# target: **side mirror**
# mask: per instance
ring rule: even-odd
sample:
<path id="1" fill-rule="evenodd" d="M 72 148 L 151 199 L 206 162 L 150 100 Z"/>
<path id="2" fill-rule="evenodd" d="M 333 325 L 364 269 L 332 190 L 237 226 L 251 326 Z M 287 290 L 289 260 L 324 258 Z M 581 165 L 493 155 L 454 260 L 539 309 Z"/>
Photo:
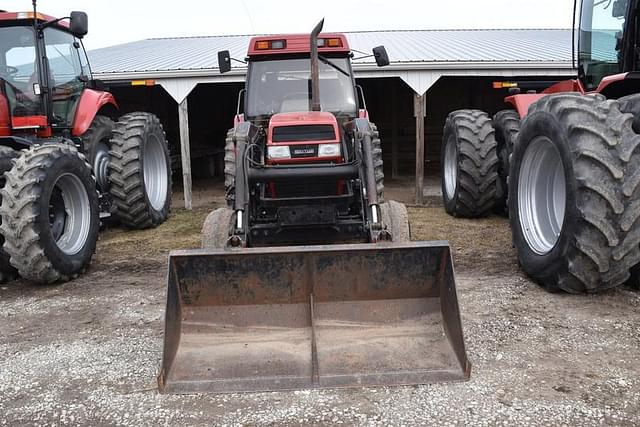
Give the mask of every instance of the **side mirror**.
<path id="1" fill-rule="evenodd" d="M 373 48 L 373 54 L 375 58 L 377 66 L 381 67 L 389 65 L 389 60 L 387 52 L 384 46 L 380 46 Z"/>
<path id="2" fill-rule="evenodd" d="M 70 15 L 70 22 L 69 27 L 72 34 L 79 38 L 81 38 L 88 33 L 88 18 L 86 12 L 73 11 Z"/>
<path id="3" fill-rule="evenodd" d="M 224 50 L 226 51 L 219 51 L 218 54 L 218 63 L 220 74 L 225 73 L 231 70 L 231 61 L 230 54 L 228 50 Z"/>
<path id="4" fill-rule="evenodd" d="M 621 18 L 625 17 L 628 3 L 628 0 L 617 0 L 613 3 L 612 12 L 612 17 L 617 18 Z"/>

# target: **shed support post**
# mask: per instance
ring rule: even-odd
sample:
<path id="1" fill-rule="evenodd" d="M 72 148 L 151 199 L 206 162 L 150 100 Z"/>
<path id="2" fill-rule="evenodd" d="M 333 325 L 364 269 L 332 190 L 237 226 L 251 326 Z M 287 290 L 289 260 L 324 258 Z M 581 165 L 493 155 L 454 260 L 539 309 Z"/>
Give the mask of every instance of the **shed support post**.
<path id="1" fill-rule="evenodd" d="M 192 210 L 192 185 L 191 164 L 190 147 L 188 113 L 188 105 L 187 101 L 188 97 L 185 97 L 183 101 L 178 106 L 179 126 L 180 134 L 181 156 L 183 179 L 183 186 L 185 209 Z"/>
<path id="2" fill-rule="evenodd" d="M 392 179 L 396 179 L 398 176 L 398 149 L 399 144 L 398 121 L 397 94 L 397 86 L 395 82 L 392 86 L 392 126 L 391 149 L 391 171 L 392 171 L 391 175 Z"/>
<path id="3" fill-rule="evenodd" d="M 416 120 L 416 157 L 415 180 L 415 203 L 419 205 L 424 204 L 424 170 L 425 132 L 424 126 L 425 118 L 425 111 L 426 91 L 425 94 L 420 95 L 414 92 L 414 113 Z"/>

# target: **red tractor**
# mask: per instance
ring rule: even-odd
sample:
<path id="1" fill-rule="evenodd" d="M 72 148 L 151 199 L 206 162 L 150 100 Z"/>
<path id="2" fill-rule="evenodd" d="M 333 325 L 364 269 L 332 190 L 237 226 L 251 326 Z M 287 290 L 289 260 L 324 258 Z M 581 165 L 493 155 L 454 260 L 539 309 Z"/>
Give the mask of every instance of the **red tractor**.
<path id="1" fill-rule="evenodd" d="M 458 308 L 449 245 L 445 242 L 411 242 L 407 207 L 395 201 L 383 201 L 382 149 L 376 127 L 370 122 L 351 67 L 352 54 L 344 34 L 320 34 L 322 22 L 309 34 L 253 37 L 250 41 L 244 105 L 225 141 L 225 186 L 229 207 L 215 209 L 203 223 L 203 249 L 170 252 L 163 360 L 158 380 L 161 392 L 231 392 L 422 383 L 469 378 L 471 367 L 466 356 Z M 384 47 L 375 47 L 373 53 L 379 66 L 389 63 Z M 219 53 L 220 71 L 229 71 L 231 59 L 227 51 Z"/>
<path id="2" fill-rule="evenodd" d="M 82 12 L 72 12 L 70 17 L 58 19 L 36 12 L 34 3 L 34 12 L 0 13 L 0 131 L 1 221 L 0 232 L 3 248 L 0 254 L 0 277 L 5 280 L 19 275 L 38 284 L 69 280 L 79 274 L 89 265 L 95 249 L 101 216 L 112 216 L 128 228 L 143 228 L 158 225 L 167 219 L 171 195 L 171 172 L 166 138 L 159 120 L 152 114 L 141 112 L 131 113 L 118 117 L 118 107 L 113 95 L 99 89 L 100 83 L 93 80 L 81 39 L 88 31 L 87 15 Z"/>
<path id="3" fill-rule="evenodd" d="M 209 241 L 209 245 L 218 247 L 230 244 L 240 246 L 260 246 L 341 242 L 375 242 L 383 236 L 391 237 L 391 223 L 383 223 L 383 216 L 387 216 L 391 209 L 400 210 L 405 223 L 397 232 L 408 239 L 408 224 L 405 207 L 395 202 L 383 203 L 383 168 L 381 144 L 377 129 L 369 120 L 365 109 L 359 107 L 358 88 L 355 83 L 350 63 L 351 51 L 343 34 L 325 34 L 318 39 L 321 24 L 312 35 L 311 47 L 309 34 L 252 38 L 248 53 L 249 66 L 244 97 L 245 113 L 236 116 L 234 128 L 228 132 L 225 151 L 225 186 L 229 209 L 221 209 L 214 212 L 208 223 L 221 225 L 220 241 Z M 389 64 L 384 47 L 374 48 L 374 55 L 379 66 Z M 218 55 L 222 73 L 229 69 L 229 53 L 225 51 Z M 235 226 L 229 229 L 231 217 Z"/>
<path id="4" fill-rule="evenodd" d="M 444 202 L 447 212 L 455 216 L 474 217 L 486 215 L 496 208 L 508 208 L 513 238 L 520 264 L 527 273 L 550 291 L 561 290 L 574 293 L 595 292 L 614 287 L 627 281 L 640 259 L 640 81 L 638 48 L 640 2 L 636 0 L 576 1 L 577 43 L 577 79 L 555 83 L 540 93 L 520 93 L 516 86 L 505 100 L 511 107 L 492 116 L 480 110 L 461 110 L 450 113 L 445 124 L 441 158 Z"/>

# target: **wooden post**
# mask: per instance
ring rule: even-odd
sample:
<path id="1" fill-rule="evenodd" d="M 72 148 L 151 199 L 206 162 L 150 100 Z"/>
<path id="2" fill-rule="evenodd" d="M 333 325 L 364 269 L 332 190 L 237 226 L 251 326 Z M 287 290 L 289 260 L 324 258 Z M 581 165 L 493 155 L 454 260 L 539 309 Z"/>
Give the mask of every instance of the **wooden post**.
<path id="1" fill-rule="evenodd" d="M 415 188 L 415 204 L 424 204 L 424 162 L 425 132 L 424 126 L 425 118 L 425 107 L 426 93 L 422 95 L 414 94 L 414 115 L 416 118 L 416 155 Z"/>
<path id="2" fill-rule="evenodd" d="M 392 97 L 391 95 L 392 103 L 392 123 L 391 146 L 391 175 L 392 179 L 396 179 L 398 175 L 398 160 L 399 138 L 398 129 L 397 86 L 395 82 L 391 85 L 392 89 Z M 400 84 L 400 79 L 397 79 Z"/>
<path id="3" fill-rule="evenodd" d="M 187 97 L 178 105 L 181 152 L 181 157 L 183 176 L 183 185 L 185 208 L 188 210 L 192 210 L 192 187 L 191 164 L 190 149 L 189 130 Z"/>

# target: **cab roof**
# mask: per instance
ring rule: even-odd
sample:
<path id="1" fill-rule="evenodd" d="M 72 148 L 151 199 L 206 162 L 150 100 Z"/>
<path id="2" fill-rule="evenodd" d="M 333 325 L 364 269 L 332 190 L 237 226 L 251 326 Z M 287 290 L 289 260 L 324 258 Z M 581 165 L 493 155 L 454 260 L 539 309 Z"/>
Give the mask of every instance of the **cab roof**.
<path id="1" fill-rule="evenodd" d="M 281 35 L 257 36 L 250 39 L 248 51 L 248 56 L 253 57 L 267 55 L 276 55 L 302 53 L 310 53 L 310 34 L 285 34 Z M 350 49 L 345 35 L 340 33 L 323 33 L 318 36 L 319 43 L 326 43 L 327 46 L 318 45 L 318 51 L 324 53 L 341 53 L 348 54 Z M 283 40 L 285 44 L 281 47 L 273 48 L 273 46 L 279 46 L 279 43 L 273 44 L 273 42 L 278 42 Z M 328 45 L 328 39 L 332 40 L 333 47 Z M 267 44 L 263 43 L 259 45 L 259 42 L 267 42 Z"/>
<path id="2" fill-rule="evenodd" d="M 33 11 L 29 12 L 0 12 L 0 25 L 4 24 L 8 22 L 13 21 L 20 24 L 32 22 L 34 18 L 34 12 Z M 38 12 L 36 12 L 35 16 L 39 22 L 46 22 L 51 21 L 57 19 L 57 18 Z M 60 21 L 55 25 L 65 28 L 69 28 L 69 24 L 68 21 Z"/>

